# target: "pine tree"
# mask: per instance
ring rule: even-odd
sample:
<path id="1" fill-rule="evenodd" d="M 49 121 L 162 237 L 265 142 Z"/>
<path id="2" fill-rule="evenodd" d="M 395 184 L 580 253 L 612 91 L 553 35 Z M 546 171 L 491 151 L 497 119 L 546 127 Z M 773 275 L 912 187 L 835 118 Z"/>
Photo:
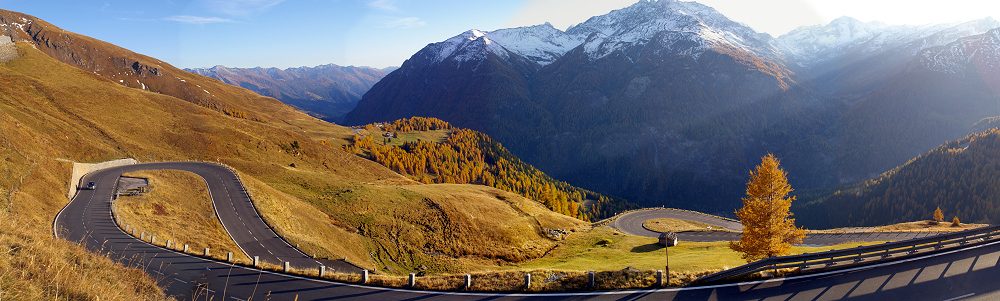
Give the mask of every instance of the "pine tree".
<path id="1" fill-rule="evenodd" d="M 940 208 L 938 206 L 933 215 L 933 217 L 934 221 L 938 222 L 942 222 L 944 217 L 942 210 Z"/>
<path id="2" fill-rule="evenodd" d="M 750 262 L 765 258 L 783 255 L 789 253 L 791 246 L 795 244 L 800 244 L 805 234 L 805 230 L 795 226 L 790 209 L 791 203 L 795 198 L 786 195 L 793 190 L 787 182 L 786 172 L 779 167 L 780 161 L 771 154 L 762 158 L 762 163 L 750 172 L 750 180 L 747 184 L 747 196 L 742 199 L 743 207 L 735 212 L 744 227 L 743 235 L 739 241 L 730 241 L 729 245 L 732 250 L 742 253 L 742 258 Z"/>
<path id="3" fill-rule="evenodd" d="M 953 219 L 951 226 L 954 227 L 960 227 L 961 225 L 959 218 L 956 215 Z"/>

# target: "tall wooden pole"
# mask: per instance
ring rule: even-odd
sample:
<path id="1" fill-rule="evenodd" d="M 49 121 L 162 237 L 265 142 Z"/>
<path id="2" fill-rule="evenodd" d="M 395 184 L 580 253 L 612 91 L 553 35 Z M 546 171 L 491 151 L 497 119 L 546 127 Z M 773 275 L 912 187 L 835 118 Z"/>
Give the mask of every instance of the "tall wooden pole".
<path id="1" fill-rule="evenodd" d="M 669 244 L 668 242 L 668 246 L 665 247 L 666 259 L 666 264 L 664 272 L 664 286 L 669 286 L 670 273 L 669 272 Z"/>

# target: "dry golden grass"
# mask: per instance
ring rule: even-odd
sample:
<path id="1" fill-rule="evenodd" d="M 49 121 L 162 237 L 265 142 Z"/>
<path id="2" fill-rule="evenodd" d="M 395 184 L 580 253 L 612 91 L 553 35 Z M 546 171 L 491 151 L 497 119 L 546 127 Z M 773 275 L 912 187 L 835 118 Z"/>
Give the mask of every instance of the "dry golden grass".
<path id="1" fill-rule="evenodd" d="M 289 172 L 309 187 L 276 184 L 275 190 L 252 179 L 245 181 L 266 220 L 291 242 L 308 254 L 316 253 L 319 257 L 346 258 L 351 263 L 383 273 L 402 275 L 412 272 L 441 273 L 466 271 L 537 258 L 556 245 L 544 235 L 544 229 L 572 229 L 582 226 L 583 222 L 549 211 L 536 202 L 503 191 L 483 186 L 450 184 L 418 185 L 410 181 L 400 183 L 408 185 L 363 185 L 340 182 L 323 174 L 289 168 Z"/>
<path id="2" fill-rule="evenodd" d="M 711 225 L 692 221 L 681 220 L 666 218 L 661 218 L 659 219 L 654 219 L 648 220 L 643 223 L 643 227 L 649 230 L 657 232 L 663 232 L 670 231 L 674 232 L 693 231 L 725 231 L 725 228 L 715 227 L 711 227 Z"/>
<path id="3" fill-rule="evenodd" d="M 0 300 L 166 300 L 162 291 L 156 285 L 155 280 L 138 267 L 139 262 L 132 262 L 125 267 L 102 256 L 91 253 L 74 243 L 52 238 L 51 230 L 30 226 L 22 217 L 28 213 L 23 211 L 14 217 L 4 209 L 0 213 L 0 262 L 0 281 L 3 285 L 0 291 Z"/>
<path id="4" fill-rule="evenodd" d="M 191 250 L 202 250 L 209 247 L 211 252 L 222 254 L 233 252 L 236 259 L 249 260 L 230 237 L 216 217 L 206 184 L 201 177 L 189 172 L 173 170 L 151 170 L 130 173 L 123 176 L 149 179 L 149 192 L 139 196 L 122 196 L 117 200 L 116 205 L 119 216 L 124 223 L 157 237 L 158 244 L 164 244 L 169 239 L 179 246 L 188 244 Z"/>
<path id="5" fill-rule="evenodd" d="M 313 205 L 270 187 L 260 181 L 253 178 L 241 175 L 245 185 L 252 195 L 256 206 L 266 221 L 274 227 L 278 234 L 284 237 L 293 244 L 299 244 L 299 249 L 308 254 L 315 254 L 321 258 L 342 259 L 347 257 L 347 261 L 364 268 L 369 269 L 376 268 L 369 255 L 366 246 L 366 238 L 358 234 L 357 230 L 348 224 L 318 210 Z"/>
<path id="6" fill-rule="evenodd" d="M 867 232 L 955 232 L 984 227 L 990 225 L 986 224 L 963 224 L 959 227 L 954 227 L 951 222 L 942 222 L 938 223 L 930 220 L 920 221 L 901 223 L 891 225 L 875 227 L 849 228 L 841 228 L 825 230 L 808 230 L 808 233 L 818 234 L 821 233 L 844 233 Z"/>
<path id="7" fill-rule="evenodd" d="M 534 269 L 615 271 L 631 267 L 641 270 L 662 270 L 666 261 L 666 255 L 664 247 L 657 245 L 658 239 L 625 235 L 613 229 L 601 227 L 588 231 L 581 231 L 571 236 L 544 257 L 532 260 L 502 269 Z M 679 275 L 699 275 L 709 272 L 721 270 L 746 264 L 739 254 L 729 249 L 728 242 L 691 242 L 681 241 L 678 246 L 669 248 L 670 272 Z M 883 242 L 869 242 L 865 243 L 852 243 L 833 246 L 815 247 L 807 247 L 797 246 L 792 248 L 791 254 L 813 253 L 835 249 L 853 248 L 862 245 L 875 245 Z"/>
<path id="8" fill-rule="evenodd" d="M 955 232 L 978 228 L 989 226 L 988 224 L 962 224 L 958 227 L 952 226 L 952 222 L 940 222 L 940 223 L 932 221 L 915 221 L 917 222 L 901 223 L 887 226 L 877 227 L 874 231 L 912 232 L 926 231 L 939 232 Z"/>

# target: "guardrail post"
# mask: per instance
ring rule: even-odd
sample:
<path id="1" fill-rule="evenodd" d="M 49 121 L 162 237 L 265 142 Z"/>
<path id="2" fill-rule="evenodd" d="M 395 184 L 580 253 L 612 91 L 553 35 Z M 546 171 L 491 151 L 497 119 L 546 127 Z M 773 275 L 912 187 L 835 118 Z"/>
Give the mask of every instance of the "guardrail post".
<path id="1" fill-rule="evenodd" d="M 283 271 L 284 273 L 288 273 L 290 269 L 290 263 L 286 261 L 283 265 Z"/>
<path id="2" fill-rule="evenodd" d="M 233 262 L 233 252 L 227 252 L 227 262 Z"/>
<path id="3" fill-rule="evenodd" d="M 155 236 L 151 236 L 151 240 L 150 243 L 155 245 L 155 238 L 156 238 Z"/>
<path id="4" fill-rule="evenodd" d="M 468 290 L 469 289 L 471 288 L 471 274 L 466 274 L 465 277 L 465 284 L 464 288 Z"/>
<path id="5" fill-rule="evenodd" d="M 531 275 L 530 273 L 526 273 L 524 278 L 525 280 L 525 288 L 523 289 L 527 290 L 530 288 L 531 282 Z"/>
<path id="6" fill-rule="evenodd" d="M 186 253 L 189 251 L 189 246 L 188 244 L 184 244 L 183 248 L 183 252 Z"/>
<path id="7" fill-rule="evenodd" d="M 362 283 L 364 284 L 368 283 L 369 279 L 369 271 L 366 269 L 365 268 L 362 272 Z"/>
<path id="8" fill-rule="evenodd" d="M 594 288 L 596 283 L 595 282 L 595 272 L 593 271 L 589 271 L 588 274 L 588 285 L 590 288 Z"/>
<path id="9" fill-rule="evenodd" d="M 325 271 L 326 267 L 322 265 L 319 266 L 319 270 L 318 274 L 320 278 L 324 277 L 325 273 Z"/>
<path id="10" fill-rule="evenodd" d="M 656 273 L 656 278 L 657 286 L 661 286 L 660 287 L 664 286 L 663 275 L 663 270 L 657 270 Z"/>
<path id="11" fill-rule="evenodd" d="M 210 254 L 210 250 L 209 248 L 205 248 L 204 251 L 203 256 L 208 257 Z"/>
<path id="12" fill-rule="evenodd" d="M 172 241 L 170 240 L 169 239 L 166 243 L 166 248 L 170 249 Z"/>
<path id="13" fill-rule="evenodd" d="M 415 287 L 416 277 L 414 273 L 410 273 L 408 279 L 408 287 L 412 288 Z"/>
<path id="14" fill-rule="evenodd" d="M 253 256 L 253 267 L 259 267 L 259 256 Z"/>

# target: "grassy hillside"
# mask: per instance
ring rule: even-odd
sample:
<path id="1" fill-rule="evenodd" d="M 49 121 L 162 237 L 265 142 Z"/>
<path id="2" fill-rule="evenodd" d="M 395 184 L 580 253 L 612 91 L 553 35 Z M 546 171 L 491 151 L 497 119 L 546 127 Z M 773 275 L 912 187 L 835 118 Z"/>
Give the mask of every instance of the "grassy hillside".
<path id="1" fill-rule="evenodd" d="M 280 122 L 287 119 L 298 119 L 301 114 L 293 109 L 272 98 L 263 97 L 251 91 L 233 87 L 217 80 L 184 71 L 159 60 L 90 37 L 67 31 L 33 16 L 12 11 L 0 10 L 0 24 L 6 24 L 0 28 L 0 35 L 8 35 L 16 42 L 30 42 L 40 51 L 57 60 L 124 87 L 129 87 L 175 97 L 196 105 L 239 118 L 264 122 Z"/>
<path id="2" fill-rule="evenodd" d="M 4 131 L 7 181 L 4 188 L 13 187 L 13 179 L 23 176 L 29 179 L 12 197 L 14 215 L 43 234 L 58 210 L 68 202 L 61 187 L 68 187 L 70 164 L 54 160 L 58 158 L 81 162 L 94 162 L 124 157 L 159 160 L 206 160 L 224 162 L 242 173 L 266 217 L 294 243 L 301 244 L 305 251 L 349 260 L 364 267 L 399 273 L 418 270 L 453 271 L 469 264 L 506 264 L 540 256 L 556 245 L 543 229 L 569 229 L 581 225 L 579 221 L 544 209 L 539 203 L 495 189 L 471 185 L 422 185 L 370 161 L 317 141 L 344 138 L 351 134 L 350 129 L 332 125 L 285 107 L 270 116 L 265 109 L 257 119 L 241 118 L 168 95 L 126 87 L 51 58 L 28 43 L 17 44 L 22 57 L 0 66 L 0 129 Z M 153 234 L 164 238 L 169 229 L 149 229 Z M 243 105 L 256 108 L 255 97 Z"/>
<path id="3" fill-rule="evenodd" d="M 216 217 L 207 186 L 202 178 L 190 172 L 171 170 L 155 170 L 130 173 L 124 176 L 145 178 L 149 180 L 148 192 L 138 196 L 122 196 L 116 202 L 117 211 L 123 222 L 144 232 L 154 231 L 158 242 L 172 241 L 177 245 L 182 246 L 187 243 L 192 250 L 201 250 L 207 247 L 219 254 L 226 252 L 233 252 L 236 259 L 249 260 L 230 237 Z"/>
<path id="4" fill-rule="evenodd" d="M 1000 222 L 1000 175 L 996 172 L 1000 165 L 996 158 L 1000 157 L 1000 129 L 994 128 L 957 140 L 948 142 L 876 178 L 836 192 L 820 201 L 809 204 L 801 209 L 800 221 L 812 219 L 834 226 L 869 226 L 930 219 L 938 206 L 945 213 L 945 221 L 950 222 L 955 215 L 964 223 L 984 223 L 995 224 Z"/>
<path id="5" fill-rule="evenodd" d="M 67 202 L 65 190 L 68 185 L 72 164 L 57 160 L 65 157 L 81 158 L 114 157 L 112 147 L 98 142 L 103 138 L 97 130 L 83 126 L 68 125 L 82 121 L 73 118 L 46 96 L 47 84 L 22 74 L 13 68 L 37 68 L 45 65 L 24 64 L 28 60 L 48 58 L 26 45 L 20 43 L 19 48 L 28 56 L 8 64 L 0 64 L 0 167 L 0 186 L 3 192 L 0 204 L 0 249 L 4 250 L 0 260 L 0 280 L 3 284 L 0 298 L 15 300 L 73 299 L 132 300 L 165 300 L 161 290 L 157 288 L 153 278 L 138 269 L 116 263 L 98 254 L 91 253 L 74 243 L 53 238 L 51 223 L 56 214 Z M 55 112 L 64 118 L 57 118 L 45 112 Z M 34 70 L 43 73 L 60 70 Z"/>
<path id="6" fill-rule="evenodd" d="M 441 120 L 434 118 L 413 117 L 382 124 L 368 124 L 351 139 L 350 144 L 343 147 L 346 151 L 359 154 L 422 183 L 471 183 L 489 186 L 516 193 L 543 203 L 551 210 L 584 220 L 598 220 L 638 207 L 622 199 L 608 197 L 554 179 L 521 160 L 487 135 L 473 130 L 457 128 Z"/>

